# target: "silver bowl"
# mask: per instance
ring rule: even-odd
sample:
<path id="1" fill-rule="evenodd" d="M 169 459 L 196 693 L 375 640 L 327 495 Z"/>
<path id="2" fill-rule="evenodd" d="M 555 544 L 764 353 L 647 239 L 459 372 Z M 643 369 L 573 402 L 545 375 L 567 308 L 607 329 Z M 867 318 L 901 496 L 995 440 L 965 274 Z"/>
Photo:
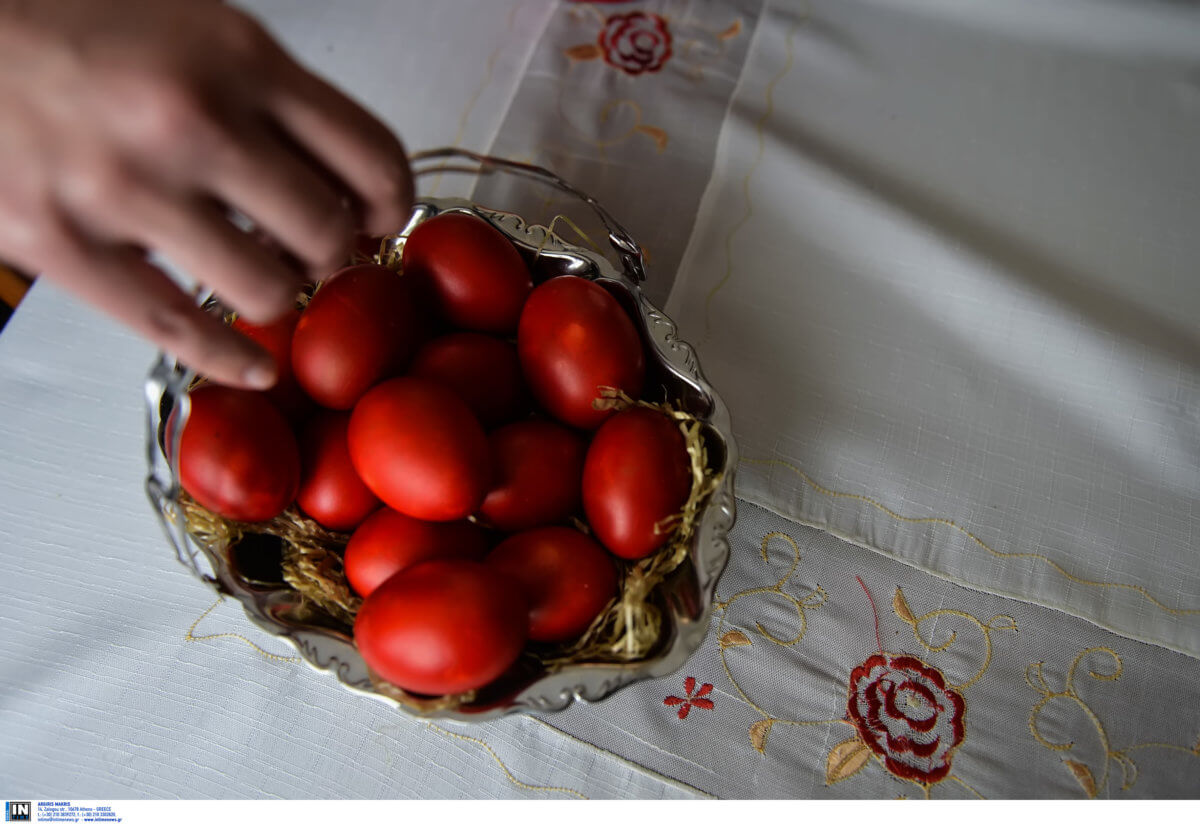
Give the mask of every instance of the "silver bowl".
<path id="1" fill-rule="evenodd" d="M 153 366 L 145 387 L 148 416 L 148 494 L 180 562 L 220 594 L 236 597 L 255 626 L 294 644 L 300 656 L 315 669 L 334 675 L 345 687 L 398 706 L 417 715 L 479 721 L 509 713 L 558 711 L 576 701 L 595 702 L 634 681 L 668 675 L 681 668 L 702 642 L 709 625 L 715 586 L 731 552 L 728 535 L 735 518 L 734 475 L 737 459 L 728 410 L 703 376 L 693 348 L 678 338 L 675 324 L 645 298 L 638 284 L 645 278 L 640 248 L 598 203 L 544 169 L 448 148 L 413 156 L 416 174 L 468 171 L 480 175 L 502 172 L 539 181 L 583 199 L 597 214 L 619 259 L 620 268 L 603 255 L 568 243 L 541 225 L 529 225 L 518 215 L 482 207 L 464 199 L 420 198 L 404 231 L 387 241 L 397 253 L 412 230 L 423 221 L 443 212 L 466 212 L 482 217 L 506 235 L 529 261 L 535 283 L 566 273 L 594 280 L 616 297 L 640 330 L 647 355 L 647 400 L 672 402 L 701 421 L 709 467 L 718 481 L 698 517 L 686 560 L 659 585 L 658 593 L 664 616 L 662 638 L 647 658 L 632 663 L 588 663 L 569 665 L 552 672 L 531 670 L 511 677 L 497 689 L 483 689 L 475 701 L 455 707 L 427 706 L 422 708 L 399 702 L 377 690 L 349 634 L 335 628 L 302 625 L 291 618 L 299 604 L 299 595 L 289 587 L 246 579 L 231 562 L 230 547 L 205 547 L 189 535 L 181 506 L 178 467 L 166 458 L 162 443 L 165 420 L 177 409 L 183 424 L 189 411 L 187 391 L 195 374 L 163 352 Z M 450 158 L 474 164 L 470 168 L 446 164 Z M 169 453 L 179 455 L 177 442 Z M 173 427 L 176 439 L 183 426 Z"/>

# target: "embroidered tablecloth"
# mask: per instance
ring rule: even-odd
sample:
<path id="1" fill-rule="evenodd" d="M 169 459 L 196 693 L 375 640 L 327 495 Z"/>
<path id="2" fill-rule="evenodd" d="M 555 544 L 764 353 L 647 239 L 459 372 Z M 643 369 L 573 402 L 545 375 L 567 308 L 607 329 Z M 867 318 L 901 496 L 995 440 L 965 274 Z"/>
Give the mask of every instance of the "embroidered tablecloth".
<path id="1" fill-rule="evenodd" d="M 303 58 L 378 111 L 416 148 L 453 144 L 550 166 L 602 200 L 647 248 L 650 295 L 666 306 L 732 410 L 741 451 L 739 519 L 708 638 L 681 672 L 542 719 L 516 717 L 477 726 L 420 722 L 340 689 L 186 575 L 166 548 L 143 495 L 141 380 L 152 358 L 150 348 L 41 283 L 0 337 L 0 572 L 9 594 L 0 607 L 0 790 L 30 797 L 1197 797 L 1200 783 L 1200 280 L 1195 274 L 1200 166 L 1191 161 L 1200 123 L 1200 19 L 1185 4 L 1056 2 L 717 2 L 291 3 L 257 0 L 247 4 Z M 570 207 L 486 181 L 473 196 L 547 221 Z M 469 182 L 449 177 L 424 184 L 440 194 L 470 194 Z"/>

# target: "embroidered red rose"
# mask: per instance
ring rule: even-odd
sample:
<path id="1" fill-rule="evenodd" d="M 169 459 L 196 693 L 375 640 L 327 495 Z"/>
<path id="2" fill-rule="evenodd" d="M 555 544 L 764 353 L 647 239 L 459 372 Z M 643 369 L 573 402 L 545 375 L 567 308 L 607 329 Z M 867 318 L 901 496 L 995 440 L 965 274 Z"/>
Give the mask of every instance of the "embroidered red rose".
<path id="1" fill-rule="evenodd" d="M 650 14 L 640 11 L 634 11 L 624 14 L 609 16 L 598 40 L 606 62 L 632 75 L 659 71 L 672 55 L 672 38 L 665 19 L 656 14 Z"/>
<path id="2" fill-rule="evenodd" d="M 884 760 L 885 767 L 896 776 L 919 783 L 930 784 L 941 781 L 949 774 L 952 752 L 964 741 L 965 701 L 958 691 L 947 685 L 941 672 L 912 656 L 879 653 L 872 656 L 852 671 L 849 684 L 848 713 L 863 742 Z"/>

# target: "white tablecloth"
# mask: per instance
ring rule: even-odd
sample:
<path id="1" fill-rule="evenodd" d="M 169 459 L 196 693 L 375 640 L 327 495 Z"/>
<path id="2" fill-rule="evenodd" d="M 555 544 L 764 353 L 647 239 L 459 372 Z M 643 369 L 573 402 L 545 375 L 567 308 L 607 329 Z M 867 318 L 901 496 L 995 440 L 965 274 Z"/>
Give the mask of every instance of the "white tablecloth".
<path id="1" fill-rule="evenodd" d="M 0 337 L 0 575 L 10 594 L 0 609 L 0 787 L 9 797 L 924 797 L 1193 796 L 1200 794 L 1200 562 L 1200 349 L 1197 215 L 1200 28 L 1190 6 L 1165 3 L 780 2 L 496 3 L 248 3 L 301 57 L 379 112 L 415 148 L 455 144 L 549 164 L 601 198 L 648 248 L 651 283 L 735 415 L 742 507 L 709 638 L 682 672 L 544 719 L 512 718 L 477 726 L 426 724 L 346 692 L 250 625 L 175 564 L 143 492 L 142 380 L 153 351 L 45 284 L 37 285 Z M 931 695 L 890 717 L 892 739 L 854 723 L 856 695 L 900 673 Z M 638 68 L 599 48 L 616 15 L 671 43 Z M 934 749 L 919 754 L 899 743 L 912 720 L 940 732 Z M 498 207 L 506 191 L 481 185 L 475 195 Z M 448 177 L 439 194 L 468 191 Z"/>

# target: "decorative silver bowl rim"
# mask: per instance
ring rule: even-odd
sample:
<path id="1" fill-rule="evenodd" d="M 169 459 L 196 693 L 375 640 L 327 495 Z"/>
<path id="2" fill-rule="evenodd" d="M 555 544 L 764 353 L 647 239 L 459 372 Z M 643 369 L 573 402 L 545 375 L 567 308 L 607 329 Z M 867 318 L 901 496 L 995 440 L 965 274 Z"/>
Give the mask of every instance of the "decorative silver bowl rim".
<path id="1" fill-rule="evenodd" d="M 638 284 L 645 277 L 640 248 L 598 203 L 544 169 L 446 148 L 413 156 L 414 162 L 463 157 L 479 164 L 476 175 L 498 170 L 539 179 L 581 198 L 596 210 L 623 265 L 619 271 L 606 256 L 568 243 L 543 226 L 528 224 L 517 214 L 489 209 L 460 198 L 418 198 L 406 229 L 388 240 L 397 253 L 412 230 L 423 221 L 445 211 L 469 212 L 485 219 L 526 251 L 535 251 L 541 265 L 592 279 L 609 289 L 640 322 L 643 339 L 662 376 L 676 385 L 675 400 L 683 393 L 692 399 L 689 409 L 703 424 L 706 447 L 719 458 L 712 468 L 719 480 L 699 516 L 689 550 L 689 560 L 662 584 L 675 583 L 696 596 L 664 600 L 665 647 L 642 661 L 627 663 L 590 663 L 571 665 L 541 675 L 498 703 L 482 708 L 420 710 L 377 692 L 351 637 L 335 630 L 292 625 L 276 617 L 293 604 L 298 594 L 285 587 L 270 589 L 249 583 L 235 574 L 223 553 L 210 551 L 189 536 L 179 499 L 178 467 L 166 458 L 158 440 L 166 415 L 178 408 L 182 425 L 190 411 L 187 390 L 196 375 L 167 353 L 160 353 L 146 380 L 148 472 L 146 490 L 180 562 L 220 594 L 236 597 L 254 625 L 293 644 L 303 660 L 316 670 L 331 674 L 347 688 L 384 701 L 420 717 L 480 721 L 515 712 L 542 712 L 566 709 L 573 701 L 596 702 L 631 682 L 675 673 L 701 644 L 709 627 L 716 584 L 730 557 L 729 533 L 736 516 L 734 481 L 737 456 L 728 409 L 702 374 L 694 349 L 678 337 L 676 325 L 644 296 Z M 173 427 L 175 440 L 169 452 L 177 457 L 180 426 Z M 461 170 L 442 167 L 418 169 L 418 173 Z"/>

